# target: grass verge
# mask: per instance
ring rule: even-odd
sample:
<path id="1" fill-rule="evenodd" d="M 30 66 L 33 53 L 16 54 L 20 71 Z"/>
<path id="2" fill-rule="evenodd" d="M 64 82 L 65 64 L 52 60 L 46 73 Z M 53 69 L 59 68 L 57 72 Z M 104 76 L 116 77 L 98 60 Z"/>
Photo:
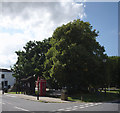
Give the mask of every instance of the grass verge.
<path id="1" fill-rule="evenodd" d="M 16 94 L 16 92 L 8 92 L 8 94 Z M 20 94 L 23 94 L 23 92 L 20 92 Z M 18 94 L 18 93 L 17 92 L 17 94 Z"/>
<path id="2" fill-rule="evenodd" d="M 89 94 L 91 93 L 87 94 L 79 94 L 73 95 L 68 97 L 68 100 L 73 101 L 89 102 L 102 102 L 107 101 L 120 100 L 120 95 L 118 93 L 114 93 L 108 92 L 107 91 L 106 96 L 104 92 L 100 92 L 102 93 L 97 93 Z"/>

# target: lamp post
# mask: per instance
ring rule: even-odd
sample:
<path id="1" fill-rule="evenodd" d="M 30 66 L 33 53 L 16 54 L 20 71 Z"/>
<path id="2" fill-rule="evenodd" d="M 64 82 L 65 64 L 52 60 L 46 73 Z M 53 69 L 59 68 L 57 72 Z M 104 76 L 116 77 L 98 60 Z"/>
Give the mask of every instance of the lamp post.
<path id="1" fill-rule="evenodd" d="M 36 91 L 35 93 L 36 89 L 36 77 L 35 79 L 36 75 L 35 74 L 33 75 L 34 81 L 33 85 L 34 91 L 33 89 L 33 94 L 36 95 Z"/>
<path id="2" fill-rule="evenodd" d="M 106 68 L 106 64 L 107 60 L 105 59 L 103 59 L 104 66 L 104 70 Z M 104 88 L 105 94 L 106 97 L 106 92 L 107 84 L 106 83 L 104 84 L 105 90 Z M 105 72 L 105 74 L 106 74 L 106 73 Z"/>
<path id="3" fill-rule="evenodd" d="M 4 94 L 4 90 L 5 78 L 3 81 L 2 92 L 2 94 Z"/>
<path id="4" fill-rule="evenodd" d="M 37 86 L 38 90 L 37 95 L 37 100 L 39 100 L 40 88 L 40 81 L 38 76 L 37 81 Z"/>

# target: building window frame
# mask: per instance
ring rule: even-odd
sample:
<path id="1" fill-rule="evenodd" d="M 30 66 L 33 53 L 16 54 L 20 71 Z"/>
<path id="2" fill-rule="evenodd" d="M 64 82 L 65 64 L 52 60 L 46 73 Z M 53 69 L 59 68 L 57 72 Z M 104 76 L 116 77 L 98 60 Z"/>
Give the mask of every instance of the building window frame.
<path id="1" fill-rule="evenodd" d="M 5 74 L 1 74 L 1 78 L 4 79 L 5 78 Z"/>

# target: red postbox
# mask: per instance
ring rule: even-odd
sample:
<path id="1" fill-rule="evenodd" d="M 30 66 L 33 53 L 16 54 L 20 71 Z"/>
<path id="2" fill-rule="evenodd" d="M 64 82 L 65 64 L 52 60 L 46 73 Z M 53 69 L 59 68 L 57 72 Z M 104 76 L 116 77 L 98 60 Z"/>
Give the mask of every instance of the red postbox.
<path id="1" fill-rule="evenodd" d="M 39 79 L 39 77 L 38 77 L 36 85 L 37 85 L 38 91 L 40 96 L 45 96 L 46 94 L 46 80 L 44 79 Z"/>

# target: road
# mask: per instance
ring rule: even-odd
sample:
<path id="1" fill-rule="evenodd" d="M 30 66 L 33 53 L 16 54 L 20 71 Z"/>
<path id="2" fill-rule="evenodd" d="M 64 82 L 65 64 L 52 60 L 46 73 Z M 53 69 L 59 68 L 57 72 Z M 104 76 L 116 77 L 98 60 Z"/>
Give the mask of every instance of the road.
<path id="1" fill-rule="evenodd" d="M 5 112 L 3 111 L 24 111 L 33 113 L 33 111 L 44 111 L 57 112 L 62 113 L 59 111 L 118 111 L 118 108 L 120 111 L 119 107 L 120 109 L 120 102 L 110 103 L 46 103 L 34 101 L 22 99 L 12 95 L 2 95 L 0 103 L 2 104 L 2 109 L 3 113 Z M 119 112 L 114 112 L 117 113 Z"/>

